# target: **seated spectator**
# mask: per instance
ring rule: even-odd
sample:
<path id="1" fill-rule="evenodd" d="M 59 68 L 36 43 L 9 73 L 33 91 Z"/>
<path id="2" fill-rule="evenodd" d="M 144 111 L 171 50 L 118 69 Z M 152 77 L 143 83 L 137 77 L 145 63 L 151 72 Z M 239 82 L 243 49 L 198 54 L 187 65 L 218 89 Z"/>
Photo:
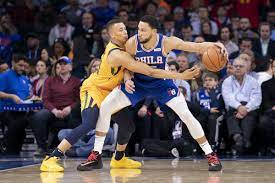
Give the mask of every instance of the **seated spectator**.
<path id="1" fill-rule="evenodd" d="M 254 70 L 256 66 L 255 65 L 255 60 L 254 53 L 250 50 L 246 50 L 238 56 L 239 58 L 243 59 L 246 63 L 247 70 L 247 74 L 255 78 L 256 80 L 257 78 L 257 74 Z"/>
<path id="2" fill-rule="evenodd" d="M 52 45 L 53 52 L 51 61 L 51 65 L 53 65 L 60 57 L 65 56 L 69 56 L 70 50 L 70 48 L 67 42 L 62 38 L 59 38 L 55 40 L 53 46 Z"/>
<path id="3" fill-rule="evenodd" d="M 255 32 L 251 30 L 251 26 L 250 21 L 248 18 L 242 17 L 240 20 L 240 29 L 238 35 L 238 39 L 248 38 L 253 39 L 258 38 L 258 36 Z"/>
<path id="4" fill-rule="evenodd" d="M 235 143 L 232 150 L 235 152 L 242 153 L 244 148 L 251 148 L 251 137 L 257 121 L 257 110 L 261 103 L 261 90 L 259 85 L 256 79 L 251 76 L 247 74 L 247 68 L 246 61 L 240 58 L 236 58 L 233 64 L 234 74 L 225 79 L 222 85 L 222 94 L 225 104 L 227 111 L 226 121 L 228 129 L 230 139 L 232 139 Z"/>
<path id="5" fill-rule="evenodd" d="M 182 53 L 178 55 L 176 59 L 176 61 L 179 65 L 179 72 L 181 73 L 185 71 L 185 70 L 189 68 L 189 63 L 187 57 L 185 53 Z"/>
<path id="6" fill-rule="evenodd" d="M 53 27 L 51 28 L 48 39 L 49 41 L 49 46 L 52 46 L 57 38 L 61 38 L 65 40 L 67 43 L 71 43 L 72 37 L 73 32 L 75 28 L 67 21 L 66 16 L 64 13 L 59 13 L 59 14 L 57 18 L 57 24 Z"/>
<path id="7" fill-rule="evenodd" d="M 212 42 L 216 42 L 218 40 L 217 36 L 212 34 L 212 30 L 210 29 L 212 29 L 211 24 L 209 21 L 204 21 L 203 23 L 202 21 L 200 28 L 201 26 L 201 35 L 204 37 L 205 41 Z"/>
<path id="8" fill-rule="evenodd" d="M 4 73 L 0 74 L 0 106 L 6 105 L 10 105 L 22 103 L 30 97 L 31 93 L 30 88 L 31 88 L 31 84 L 28 78 L 25 76 L 23 74 L 27 60 L 24 56 L 17 55 L 13 55 L 12 64 L 12 68 Z M 8 129 L 7 133 L 5 135 L 5 144 L 7 148 L 7 154 L 19 154 L 25 137 L 25 128 L 27 124 L 26 112 L 12 111 L 5 111 L 5 120 L 4 122 Z"/>
<path id="9" fill-rule="evenodd" d="M 264 58 L 272 57 L 270 58 L 275 58 L 275 41 L 274 41 L 270 39 L 271 33 L 271 28 L 270 24 L 266 22 L 262 22 L 259 27 L 260 38 L 255 40 L 253 46 L 253 50 L 256 56 L 260 63 Z"/>
<path id="10" fill-rule="evenodd" d="M 0 21 L 0 51 L 1 49 L 0 55 L 0 59 L 1 59 L 10 66 L 11 66 L 12 56 L 13 49 L 17 42 L 18 42 L 21 40 L 21 36 L 16 32 L 18 32 L 17 29 L 13 23 L 9 14 L 5 14 L 1 16 Z"/>
<path id="11" fill-rule="evenodd" d="M 73 117 L 75 110 L 78 106 L 79 102 L 79 94 L 80 80 L 72 75 L 71 77 L 72 64 L 71 60 L 67 57 L 61 57 L 58 61 L 61 67 L 60 73 L 58 75 L 48 78 L 45 83 L 42 100 L 43 100 L 44 109 L 34 114 L 31 122 L 37 142 L 38 148 L 40 148 L 40 152 L 43 153 L 47 150 L 48 146 L 47 145 L 48 133 L 48 126 L 50 126 L 50 131 L 52 132 L 53 136 L 57 134 L 60 129 L 68 128 L 72 128 L 76 126 L 82 121 L 79 118 L 74 121 Z M 55 144 L 48 144 L 50 146 Z M 53 143 L 52 141 L 48 143 Z"/>
<path id="12" fill-rule="evenodd" d="M 0 59 L 0 74 L 8 70 L 9 68 L 8 64 L 4 62 Z"/>
<path id="13" fill-rule="evenodd" d="M 223 100 L 221 94 L 221 90 L 218 85 L 219 81 L 217 75 L 212 73 L 206 73 L 203 79 L 203 88 L 198 91 L 196 97 L 196 102 L 198 102 L 201 108 L 201 115 L 205 117 L 204 118 L 201 122 L 205 124 L 201 125 L 205 127 L 205 131 L 208 132 L 208 138 L 210 145 L 215 146 L 216 144 L 215 139 L 217 122 L 217 118 L 223 114 L 224 108 Z"/>
<path id="14" fill-rule="evenodd" d="M 233 38 L 233 34 L 232 31 L 229 26 L 223 26 L 220 28 L 220 32 L 219 34 L 220 38 L 219 40 L 225 47 L 228 53 L 228 55 L 229 55 L 234 52 L 237 52 L 239 49 L 237 45 L 232 41 L 230 40 Z"/>
<path id="15" fill-rule="evenodd" d="M 49 63 L 47 63 L 41 60 L 39 60 L 36 65 L 36 73 L 38 74 L 38 78 L 37 79 L 33 81 L 33 97 L 31 97 L 35 100 L 42 101 L 42 92 L 44 88 L 44 84 L 47 78 L 48 78 L 49 68 Z"/>
<path id="16" fill-rule="evenodd" d="M 240 40 L 239 45 L 240 50 L 239 48 L 239 50 L 234 52 L 229 55 L 229 59 L 231 60 L 236 58 L 242 53 L 247 50 L 252 51 L 252 40 L 248 38 L 244 38 Z"/>
<path id="17" fill-rule="evenodd" d="M 260 134 L 261 141 L 259 141 L 260 144 L 262 148 L 270 150 L 271 152 L 275 154 L 275 125 L 275 74 L 275 58 L 271 63 L 272 73 L 273 71 L 273 77 L 269 80 L 263 82 L 261 87 L 262 89 L 262 102 L 261 107 L 263 114 L 263 116 L 261 116 L 259 126 L 258 126 Z"/>
<path id="18" fill-rule="evenodd" d="M 258 67 L 257 74 L 256 74 L 259 85 L 261 86 L 263 82 L 264 82 L 271 79 L 273 75 L 272 71 L 272 67 L 271 63 L 274 61 L 272 59 L 268 60 L 270 59 L 264 59 L 259 65 Z"/>
<path id="19" fill-rule="evenodd" d="M 91 9 L 91 13 L 92 11 L 96 16 L 96 23 L 97 21 L 100 27 L 105 26 L 107 22 L 112 19 L 115 15 L 115 10 L 109 7 L 109 1 L 107 0 L 101 0 L 97 2 L 97 7 Z"/>
<path id="20" fill-rule="evenodd" d="M 80 24 L 81 20 L 81 15 L 83 14 L 84 10 L 84 9 L 79 6 L 78 0 L 69 0 L 68 3 L 68 5 L 61 9 L 61 12 L 65 14 L 67 20 L 69 20 L 70 24 L 72 24 L 74 26 L 78 26 Z"/>
<path id="21" fill-rule="evenodd" d="M 186 90 L 187 95 L 186 99 L 189 101 L 191 101 L 191 94 L 190 85 L 187 81 L 183 80 L 180 80 L 176 79 L 178 80 L 174 80 L 175 85 L 178 87 L 180 86 L 185 88 Z M 168 63 L 169 69 L 169 71 L 174 72 L 179 72 L 179 65 L 176 61 L 172 61 Z"/>
<path id="22" fill-rule="evenodd" d="M 100 67 L 101 61 L 99 58 L 93 58 L 87 67 L 85 68 L 86 72 L 86 77 L 88 77 L 93 73 L 97 71 L 98 71 L 99 67 Z"/>
<path id="23" fill-rule="evenodd" d="M 82 15 L 82 24 L 76 29 L 74 34 L 73 37 L 73 53 L 74 57 L 73 58 L 74 62 L 73 66 L 74 70 L 73 75 L 83 79 L 85 71 L 84 67 L 88 65 L 91 58 L 97 56 L 99 57 L 97 48 L 99 47 L 94 46 L 97 44 L 96 41 L 99 41 L 99 30 L 95 22 L 95 18 L 93 14 L 88 12 L 87 12 Z"/>
<path id="24" fill-rule="evenodd" d="M 26 51 L 26 57 L 28 58 L 28 62 L 32 65 L 36 65 L 36 63 L 40 57 L 41 55 L 40 41 L 38 35 L 37 35 L 33 33 L 29 33 L 26 37 L 27 50 Z"/>

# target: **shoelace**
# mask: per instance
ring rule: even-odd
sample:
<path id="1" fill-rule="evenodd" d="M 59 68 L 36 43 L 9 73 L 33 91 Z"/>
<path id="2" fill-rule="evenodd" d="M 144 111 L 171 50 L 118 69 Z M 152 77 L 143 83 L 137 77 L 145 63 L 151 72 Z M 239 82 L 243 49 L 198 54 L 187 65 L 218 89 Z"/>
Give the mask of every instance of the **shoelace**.
<path id="1" fill-rule="evenodd" d="M 92 161 L 96 160 L 98 155 L 94 152 L 92 152 L 89 156 L 87 161 Z"/>
<path id="2" fill-rule="evenodd" d="M 208 161 L 215 164 L 219 164 L 219 160 L 218 160 L 217 156 L 210 154 L 212 155 L 207 156 Z"/>

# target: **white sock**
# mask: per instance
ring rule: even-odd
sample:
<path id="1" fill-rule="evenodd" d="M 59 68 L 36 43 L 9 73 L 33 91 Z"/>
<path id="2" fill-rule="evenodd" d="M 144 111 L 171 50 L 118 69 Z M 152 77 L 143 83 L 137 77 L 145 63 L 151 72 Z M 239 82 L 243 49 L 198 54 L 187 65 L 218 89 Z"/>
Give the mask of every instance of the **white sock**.
<path id="1" fill-rule="evenodd" d="M 95 151 L 99 152 L 100 155 L 102 152 L 103 147 L 105 139 L 106 136 L 101 136 L 95 135 L 94 152 Z"/>
<path id="2" fill-rule="evenodd" d="M 205 155 L 212 153 L 213 151 L 209 143 L 208 142 L 207 140 L 206 142 L 205 142 L 201 144 L 199 144 L 202 150 L 204 151 Z"/>

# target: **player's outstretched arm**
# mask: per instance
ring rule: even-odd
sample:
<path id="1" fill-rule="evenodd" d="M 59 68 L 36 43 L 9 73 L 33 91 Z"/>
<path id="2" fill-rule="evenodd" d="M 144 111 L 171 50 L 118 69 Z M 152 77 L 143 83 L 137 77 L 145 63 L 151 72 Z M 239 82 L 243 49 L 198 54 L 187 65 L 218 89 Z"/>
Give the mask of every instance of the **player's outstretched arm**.
<path id="1" fill-rule="evenodd" d="M 171 50 L 176 49 L 185 51 L 190 52 L 195 52 L 201 54 L 203 54 L 208 48 L 213 47 L 219 48 L 222 55 L 223 54 L 226 58 L 227 56 L 227 52 L 225 48 L 222 43 L 207 42 L 199 43 L 183 41 L 183 40 L 173 36 L 171 37 L 166 37 L 164 41 L 164 45 L 165 53 L 169 53 Z"/>
<path id="2" fill-rule="evenodd" d="M 124 67 L 129 70 L 136 73 L 140 73 L 151 77 L 160 78 L 174 79 L 189 80 L 195 78 L 199 73 L 199 68 L 195 68 L 187 70 L 186 73 L 176 73 L 168 71 L 161 69 L 154 69 L 147 65 L 147 64 L 136 61 L 131 55 L 126 52 L 118 50 L 113 50 L 108 57 L 108 63 L 112 65 L 113 66 L 120 66 Z"/>

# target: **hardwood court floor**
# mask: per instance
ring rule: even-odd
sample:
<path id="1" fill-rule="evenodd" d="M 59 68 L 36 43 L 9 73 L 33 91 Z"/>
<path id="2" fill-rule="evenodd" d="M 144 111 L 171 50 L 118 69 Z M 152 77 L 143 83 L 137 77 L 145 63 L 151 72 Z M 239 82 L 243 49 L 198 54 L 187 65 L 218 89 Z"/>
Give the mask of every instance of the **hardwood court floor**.
<path id="1" fill-rule="evenodd" d="M 262 183 L 260 182 L 268 183 L 275 182 L 275 160 L 251 160 L 223 161 L 224 168 L 222 172 L 207 172 L 207 164 L 205 160 L 182 160 L 154 159 L 145 159 L 143 167 L 141 170 L 133 169 L 109 169 L 109 160 L 104 160 L 104 169 L 85 172 L 80 172 L 76 170 L 76 166 L 83 160 L 69 159 L 63 161 L 66 168 L 64 173 L 41 173 L 39 170 L 39 165 L 33 165 L 0 171 L 0 183 L 12 183 L 16 182 L 21 183 L 70 183 L 106 183 L 110 182 L 123 183 L 129 182 L 130 183 L 134 182 L 149 183 L 194 183 Z"/>

